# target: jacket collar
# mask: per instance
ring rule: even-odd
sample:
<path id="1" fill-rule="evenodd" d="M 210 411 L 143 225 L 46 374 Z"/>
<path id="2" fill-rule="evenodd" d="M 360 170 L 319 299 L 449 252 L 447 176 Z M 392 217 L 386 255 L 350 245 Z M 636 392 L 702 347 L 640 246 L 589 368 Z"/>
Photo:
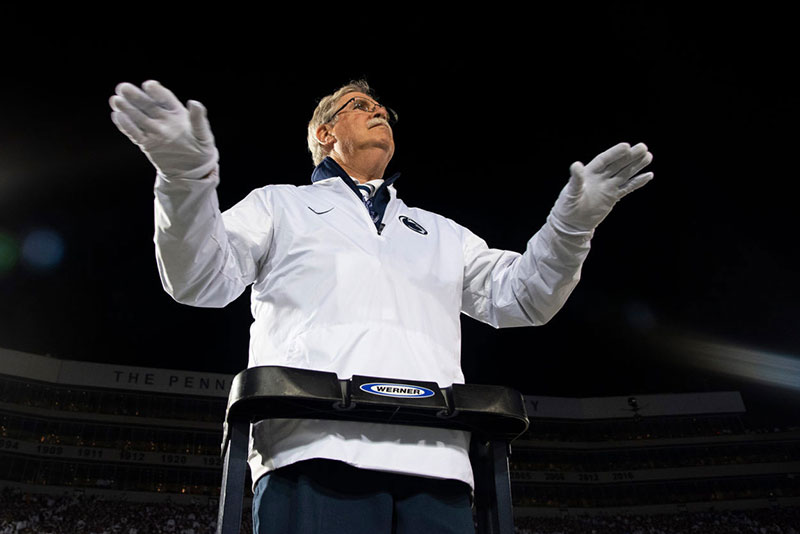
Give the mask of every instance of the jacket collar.
<path id="1" fill-rule="evenodd" d="M 313 171 L 311 179 L 312 183 L 338 176 L 343 180 L 360 200 L 365 202 L 355 183 L 343 169 L 331 157 L 326 157 Z M 368 210 L 371 204 L 371 216 L 380 233 L 383 217 L 391 196 L 388 187 L 394 183 L 401 175 L 397 172 L 383 182 L 373 196 L 368 201 Z"/>
<path id="2" fill-rule="evenodd" d="M 333 177 L 339 176 L 353 189 L 358 192 L 349 176 L 341 167 L 337 162 L 330 157 L 326 157 L 313 171 L 311 177 L 311 182 L 313 183 Z M 381 189 L 386 188 L 400 177 L 400 172 L 393 174 L 390 178 L 384 180 Z"/>

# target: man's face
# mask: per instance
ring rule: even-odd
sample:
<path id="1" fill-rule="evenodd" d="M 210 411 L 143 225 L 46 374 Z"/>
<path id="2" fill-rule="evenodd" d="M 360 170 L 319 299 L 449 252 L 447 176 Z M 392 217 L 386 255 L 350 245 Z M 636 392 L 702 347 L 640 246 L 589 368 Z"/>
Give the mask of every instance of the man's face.
<path id="1" fill-rule="evenodd" d="M 335 150 L 350 158 L 361 150 L 379 150 L 384 152 L 388 160 L 392 157 L 394 150 L 393 132 L 388 123 L 388 114 L 385 108 L 378 106 L 370 112 L 357 108 L 355 101 L 349 101 L 354 98 L 365 100 L 369 103 L 377 103 L 374 99 L 361 92 L 353 92 L 342 95 L 333 109 L 337 109 L 347 104 L 336 116 L 336 120 L 331 129 L 338 144 Z"/>

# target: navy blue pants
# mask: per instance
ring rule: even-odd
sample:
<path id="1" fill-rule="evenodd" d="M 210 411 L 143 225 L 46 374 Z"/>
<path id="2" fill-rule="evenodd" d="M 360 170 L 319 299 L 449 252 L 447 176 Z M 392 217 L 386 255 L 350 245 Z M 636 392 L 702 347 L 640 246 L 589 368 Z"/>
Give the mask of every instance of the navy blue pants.
<path id="1" fill-rule="evenodd" d="M 307 534 L 338 533 L 359 534 L 419 534 L 425 532 L 448 534 L 474 534 L 475 530 L 472 515 L 469 485 L 459 481 L 434 479 L 359 469 L 341 462 L 319 459 L 300 462 L 274 471 L 260 478 L 255 487 L 253 503 L 253 525 L 255 534 Z"/>

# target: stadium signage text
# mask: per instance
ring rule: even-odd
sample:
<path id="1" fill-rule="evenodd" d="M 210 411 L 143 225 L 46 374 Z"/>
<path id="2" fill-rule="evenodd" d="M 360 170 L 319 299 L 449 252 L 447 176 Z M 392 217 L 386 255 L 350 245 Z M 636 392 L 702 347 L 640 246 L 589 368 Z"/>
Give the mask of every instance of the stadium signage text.
<path id="1" fill-rule="evenodd" d="M 94 460 L 100 462 L 109 462 L 132 463 L 175 466 L 216 468 L 222 465 L 221 459 L 217 456 L 170 453 L 162 453 L 154 451 L 121 450 L 102 447 L 88 447 L 41 443 L 16 440 L 0 439 L 0 450 L 34 456 L 66 458 L 76 460 Z"/>
<path id="2" fill-rule="evenodd" d="M 632 471 L 585 472 L 543 472 L 520 470 L 512 470 L 511 474 L 512 480 L 519 481 L 546 482 L 562 482 L 576 484 L 606 483 L 637 480 L 655 480 L 663 478 L 665 475 L 658 470 L 640 471 L 636 474 Z M 692 472 L 692 467 L 687 470 L 683 470 L 687 473 Z"/>
<path id="3" fill-rule="evenodd" d="M 424 398 L 433 396 L 435 394 L 432 390 L 423 387 L 403 384 L 381 383 L 368 383 L 360 386 L 361 390 L 367 393 L 383 396 L 398 398 Z"/>
<path id="4" fill-rule="evenodd" d="M 166 375 L 149 372 L 128 371 L 114 370 L 114 383 L 121 385 L 148 386 L 156 387 L 160 386 L 172 389 L 185 389 L 219 391 L 226 391 L 228 387 L 227 380 L 221 378 L 199 377 L 191 375 L 178 375 L 172 374 Z"/>

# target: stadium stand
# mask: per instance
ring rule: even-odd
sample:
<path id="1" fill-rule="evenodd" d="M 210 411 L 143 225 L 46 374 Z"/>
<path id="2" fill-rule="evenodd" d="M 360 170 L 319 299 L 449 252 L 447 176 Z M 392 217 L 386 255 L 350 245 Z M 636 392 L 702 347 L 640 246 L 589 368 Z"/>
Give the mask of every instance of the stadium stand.
<path id="1" fill-rule="evenodd" d="M 0 534 L 52 533 L 143 534 L 154 532 L 201 534 L 214 532 L 222 473 L 219 452 L 226 401 L 232 375 L 72 361 L 0 349 L 0 524 Z M 512 444 L 511 467 L 516 529 L 519 533 L 624 532 L 766 532 L 797 533 L 800 498 L 800 429 L 762 424 L 745 410 L 744 400 L 737 391 L 582 399 L 529 396 L 525 399 L 531 423 L 528 433 Z M 246 499 L 241 532 L 251 532 L 250 499 Z"/>
<path id="2" fill-rule="evenodd" d="M 800 501 L 800 428 L 767 426 L 747 413 L 739 392 L 706 393 L 572 399 L 526 396 L 531 425 L 526 435 L 512 444 L 511 473 L 516 517 L 542 517 L 604 515 L 611 513 L 658 514 L 784 507 L 795 507 Z"/>

